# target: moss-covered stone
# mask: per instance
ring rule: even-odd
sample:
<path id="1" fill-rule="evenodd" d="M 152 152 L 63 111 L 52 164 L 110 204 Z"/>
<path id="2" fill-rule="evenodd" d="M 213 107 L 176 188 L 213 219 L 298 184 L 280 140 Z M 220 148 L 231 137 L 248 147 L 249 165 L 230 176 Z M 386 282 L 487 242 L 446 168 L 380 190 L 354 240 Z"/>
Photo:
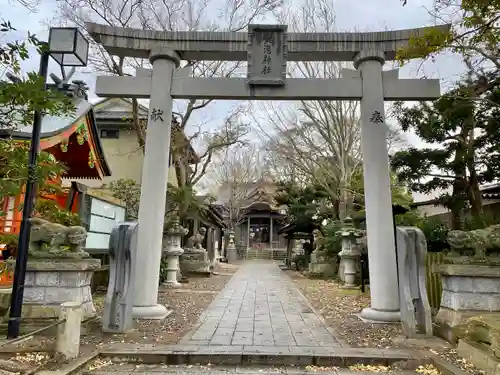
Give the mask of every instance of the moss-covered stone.
<path id="1" fill-rule="evenodd" d="M 500 225 L 494 225 L 486 228 L 469 231 L 453 230 L 448 233 L 447 240 L 451 248 L 451 252 L 446 259 L 447 262 L 456 263 L 466 263 L 470 264 L 495 262 L 495 264 L 500 264 L 500 255 L 497 250 L 487 255 L 488 250 L 496 250 L 500 249 Z"/>
<path id="2" fill-rule="evenodd" d="M 487 345 L 496 357 L 500 358 L 500 314 L 493 314 L 489 315 L 481 315 L 470 318 L 467 322 L 464 334 L 464 340 L 481 343 Z"/>

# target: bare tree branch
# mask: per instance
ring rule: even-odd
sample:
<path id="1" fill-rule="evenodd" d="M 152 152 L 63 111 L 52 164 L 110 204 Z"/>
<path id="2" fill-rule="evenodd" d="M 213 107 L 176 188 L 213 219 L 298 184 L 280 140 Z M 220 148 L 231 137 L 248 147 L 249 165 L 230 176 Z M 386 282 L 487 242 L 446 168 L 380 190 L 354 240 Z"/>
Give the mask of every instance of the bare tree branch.
<path id="1" fill-rule="evenodd" d="M 143 30 L 186 31 L 202 30 L 207 31 L 242 31 L 249 25 L 280 6 L 282 0 L 227 0 L 219 12 L 214 10 L 219 8 L 214 0 L 58 0 L 57 5 L 57 22 L 75 24 L 83 28 L 85 22 L 96 22 L 114 26 L 145 29 Z M 223 119 L 210 131 L 201 129 L 201 124 L 193 124 L 193 115 L 195 111 L 208 109 L 213 100 L 175 101 L 179 134 L 173 136 L 172 155 L 177 174 L 179 188 L 191 187 L 202 179 L 214 157 L 232 145 L 242 142 L 242 138 L 247 134 L 246 125 L 241 121 L 242 115 L 247 109 L 241 105 L 229 110 L 230 115 Z M 123 76 L 134 73 L 136 67 L 150 68 L 149 62 L 132 58 L 120 59 L 108 55 L 100 45 L 94 43 L 89 61 L 92 68 L 98 72 Z M 243 74 L 244 63 L 240 62 L 214 61 L 184 61 L 182 65 L 191 67 L 193 78 L 210 77 L 222 77 L 237 76 Z M 145 143 L 145 126 L 135 113 L 133 117 L 133 126 L 137 134 L 139 146 L 143 147 Z M 191 167 L 194 160 L 191 145 L 181 133 L 188 133 L 192 128 L 196 131 L 188 138 L 200 155 L 200 162 Z M 133 101 L 133 111 L 137 111 L 137 101 Z"/>
<path id="2" fill-rule="evenodd" d="M 262 160 L 262 156 L 255 145 L 235 145 L 227 149 L 214 162 L 210 172 L 207 176 L 210 180 L 209 184 L 213 186 L 212 190 L 217 190 L 219 202 L 223 204 L 227 207 L 229 214 L 228 224 L 232 229 L 240 218 L 242 213 L 242 209 L 247 203 L 248 196 L 251 192 L 254 185 L 264 176 L 266 169 Z M 206 188 L 211 188 L 207 185 Z"/>

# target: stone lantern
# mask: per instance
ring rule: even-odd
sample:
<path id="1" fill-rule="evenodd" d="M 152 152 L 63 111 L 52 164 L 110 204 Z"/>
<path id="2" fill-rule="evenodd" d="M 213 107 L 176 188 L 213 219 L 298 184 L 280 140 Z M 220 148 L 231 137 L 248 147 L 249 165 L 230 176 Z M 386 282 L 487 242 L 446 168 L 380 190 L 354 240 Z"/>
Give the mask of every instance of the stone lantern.
<path id="1" fill-rule="evenodd" d="M 238 259 L 237 250 L 235 246 L 234 239 L 234 231 L 229 231 L 228 234 L 228 238 L 229 236 L 228 242 L 226 258 L 229 264 L 237 261 Z"/>
<path id="2" fill-rule="evenodd" d="M 179 218 L 173 217 L 171 225 L 166 234 L 166 242 L 164 252 L 167 257 L 167 270 L 166 281 L 162 284 L 171 287 L 180 287 L 181 285 L 178 280 L 178 276 L 180 273 L 180 265 L 179 258 L 184 252 L 180 245 L 182 236 L 186 234 L 185 230 L 179 223 Z"/>
<path id="3" fill-rule="evenodd" d="M 356 278 L 358 270 L 358 266 L 361 255 L 360 249 L 357 244 L 357 238 L 362 237 L 362 232 L 354 228 L 353 221 L 350 217 L 346 217 L 343 222 L 343 229 L 336 233 L 341 236 L 342 250 L 339 254 L 341 259 L 339 269 L 339 275 L 344 284 L 343 288 L 357 288 L 356 282 Z"/>

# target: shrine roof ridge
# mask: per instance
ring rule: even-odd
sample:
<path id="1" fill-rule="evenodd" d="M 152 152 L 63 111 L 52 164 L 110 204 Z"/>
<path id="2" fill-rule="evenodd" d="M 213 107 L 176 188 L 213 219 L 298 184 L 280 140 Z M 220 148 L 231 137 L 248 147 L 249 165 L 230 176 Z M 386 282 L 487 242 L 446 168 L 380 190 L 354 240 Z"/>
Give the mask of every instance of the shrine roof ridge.
<path id="1" fill-rule="evenodd" d="M 247 60 L 248 38 L 248 32 L 176 31 L 159 31 L 117 27 L 87 22 L 85 26 L 90 35 L 110 53 L 114 55 L 142 58 L 148 58 L 150 50 L 156 47 L 167 47 L 177 51 L 184 60 L 217 60 L 240 61 Z M 431 29 L 446 32 L 451 28 L 449 24 L 442 25 L 419 28 L 387 31 L 371 32 L 308 33 L 287 32 L 288 50 L 287 60 L 292 61 L 352 61 L 357 53 L 362 49 L 374 47 L 381 48 L 385 53 L 387 60 L 394 60 L 398 49 L 407 45 L 410 38 L 423 36 L 425 32 Z"/>

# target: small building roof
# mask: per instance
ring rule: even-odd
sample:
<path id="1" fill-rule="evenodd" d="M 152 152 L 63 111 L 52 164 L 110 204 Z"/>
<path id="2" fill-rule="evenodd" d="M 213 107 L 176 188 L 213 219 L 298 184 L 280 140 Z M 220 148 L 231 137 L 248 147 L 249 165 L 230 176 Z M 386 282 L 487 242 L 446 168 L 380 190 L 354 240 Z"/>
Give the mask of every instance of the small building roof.
<path id="1" fill-rule="evenodd" d="M 224 221 L 224 220 L 223 216 L 219 210 L 218 206 L 214 204 L 207 204 L 204 209 L 200 212 L 200 219 L 205 222 L 208 223 L 213 224 L 219 228 L 224 229 L 227 227 Z M 203 199 L 203 197 L 199 198 Z"/>
<path id="2" fill-rule="evenodd" d="M 92 104 L 83 98 L 77 98 L 75 104 L 75 112 L 68 116 L 44 116 L 42 121 L 40 149 L 50 153 L 68 168 L 64 177 L 73 179 L 82 178 L 101 179 L 106 176 L 110 176 L 111 172 L 105 157 L 97 128 Z M 31 126 L 25 126 L 16 131 L 0 130 L 0 139 L 12 138 L 21 141 L 31 141 Z"/>
<path id="3" fill-rule="evenodd" d="M 128 98 L 106 98 L 101 100 L 93 105 L 95 115 L 100 125 L 107 127 L 111 127 L 132 126 L 132 100 Z M 177 142 L 187 146 L 188 162 L 191 164 L 196 164 L 201 160 L 195 151 L 188 139 L 180 127 L 177 121 L 173 119 L 172 124 L 172 131 L 171 142 Z M 142 121 L 147 121 L 148 117 L 148 107 L 138 102 L 138 118 Z"/>
<path id="4" fill-rule="evenodd" d="M 481 193 L 482 199 L 500 199 L 500 183 L 491 183 L 493 184 L 483 185 L 479 187 Z M 423 200 L 409 204 L 411 208 L 429 205 L 438 205 L 440 201 L 438 197 L 429 199 Z M 444 193 L 450 193 L 451 195 L 451 190 L 447 191 L 444 191 Z"/>
<path id="5" fill-rule="evenodd" d="M 410 211 L 410 209 L 398 204 L 392 204 L 392 214 L 393 216 L 397 215 L 404 214 L 409 211 Z M 366 216 L 364 211 L 354 214 L 352 218 L 357 221 L 362 222 L 366 221 Z"/>
<path id="6" fill-rule="evenodd" d="M 320 229 L 320 226 L 316 224 L 311 220 L 306 222 L 304 221 L 298 222 L 294 221 L 278 229 L 278 235 L 285 234 L 289 236 L 293 236 L 300 233 L 304 234 L 299 237 L 305 237 L 312 236 L 312 232 L 316 229 Z"/>

